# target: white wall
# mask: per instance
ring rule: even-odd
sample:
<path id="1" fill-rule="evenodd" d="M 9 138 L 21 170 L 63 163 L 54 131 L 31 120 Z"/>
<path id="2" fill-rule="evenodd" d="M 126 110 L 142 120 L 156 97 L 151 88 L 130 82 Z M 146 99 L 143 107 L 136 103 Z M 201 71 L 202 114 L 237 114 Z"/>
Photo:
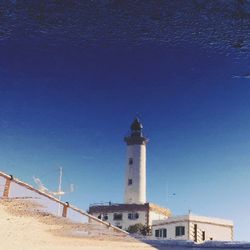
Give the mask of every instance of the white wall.
<path id="1" fill-rule="evenodd" d="M 188 240 L 188 222 L 175 222 L 177 223 L 161 225 L 153 226 L 152 229 L 152 236 L 155 237 L 155 230 L 160 229 L 167 229 L 167 238 L 163 238 L 167 240 L 173 239 L 178 240 Z M 185 235 L 183 236 L 175 236 L 175 230 L 176 226 L 184 226 L 185 228 Z"/>
<path id="2" fill-rule="evenodd" d="M 146 146 L 144 145 L 128 145 L 127 148 L 127 164 L 125 178 L 125 191 L 124 202 L 132 204 L 132 203 L 141 204 L 146 203 Z M 129 165 L 129 158 L 133 158 L 133 164 Z M 128 185 L 128 180 L 132 178 L 132 185 Z"/>
<path id="3" fill-rule="evenodd" d="M 153 221 L 158 220 L 165 220 L 169 217 L 162 214 L 160 214 L 154 211 L 150 211 L 149 216 L 149 225 L 152 225 Z"/>
<path id="4" fill-rule="evenodd" d="M 197 237 L 198 243 L 203 242 L 202 236 L 202 232 L 205 231 L 205 241 L 211 240 L 224 241 L 233 241 L 233 223 L 232 221 L 215 218 L 211 218 L 202 216 L 190 215 L 185 215 L 187 216 L 171 217 L 164 221 L 153 221 L 152 234 L 155 238 L 155 230 L 164 228 L 167 229 L 167 239 L 195 240 L 194 225 L 197 224 Z M 176 226 L 185 226 L 185 236 L 175 236 L 175 230 Z"/>
<path id="5" fill-rule="evenodd" d="M 128 214 L 131 213 L 131 211 L 126 211 L 124 212 L 117 212 L 107 213 L 108 217 L 108 218 L 107 222 L 110 223 L 115 226 L 122 226 L 122 229 L 126 230 L 130 225 L 134 225 L 135 224 L 140 223 L 144 225 L 147 225 L 147 212 L 145 211 L 133 211 L 133 212 L 137 212 L 139 214 L 139 218 L 134 220 L 128 219 Z M 153 211 L 150 211 L 149 214 L 149 224 L 151 227 L 153 219 L 154 220 L 162 220 L 167 218 L 167 216 L 163 215 Z M 123 215 L 123 216 L 122 220 L 113 220 L 113 214 L 116 213 L 122 213 Z M 94 216 L 97 217 L 101 214 L 99 213 L 93 213 Z"/>
<path id="6" fill-rule="evenodd" d="M 191 240 L 195 239 L 192 237 L 193 235 L 192 233 L 194 228 L 194 224 L 197 224 L 197 230 L 198 242 L 202 242 L 202 231 L 205 231 L 205 241 L 210 240 L 211 237 L 213 240 L 224 241 L 229 241 L 233 240 L 232 228 L 227 226 L 220 225 L 216 225 L 199 222 L 190 222 L 190 238 Z"/>
<path id="7" fill-rule="evenodd" d="M 115 212 L 118 213 L 122 213 L 123 215 L 122 220 L 113 220 L 113 214 L 115 213 L 107 213 L 108 217 L 108 218 L 107 222 L 110 223 L 115 226 L 120 226 L 125 230 L 131 225 L 137 224 L 138 223 L 142 223 L 140 224 L 146 225 L 147 219 L 147 215 L 146 211 L 141 211 L 137 212 L 139 214 L 139 218 L 135 220 L 128 219 L 128 214 L 132 212 Z M 98 217 L 100 213 L 94 213 L 92 214 L 96 217 Z"/>

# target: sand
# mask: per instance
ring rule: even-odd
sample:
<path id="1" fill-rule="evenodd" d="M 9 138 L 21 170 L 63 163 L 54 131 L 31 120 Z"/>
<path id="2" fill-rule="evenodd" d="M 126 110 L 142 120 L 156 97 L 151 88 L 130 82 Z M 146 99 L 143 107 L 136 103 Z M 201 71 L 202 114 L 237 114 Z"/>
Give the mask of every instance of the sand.
<path id="1" fill-rule="evenodd" d="M 88 232 L 93 230 L 97 230 L 96 225 L 82 224 L 75 224 L 63 218 L 59 218 L 48 214 L 39 212 L 39 207 L 32 203 L 22 200 L 0 200 L 0 249 L 17 250 L 61 250 L 102 249 L 138 249 L 143 250 L 156 249 L 156 248 L 136 240 L 129 236 L 117 235 L 109 234 L 105 235 L 88 235 L 82 236 L 82 232 Z"/>

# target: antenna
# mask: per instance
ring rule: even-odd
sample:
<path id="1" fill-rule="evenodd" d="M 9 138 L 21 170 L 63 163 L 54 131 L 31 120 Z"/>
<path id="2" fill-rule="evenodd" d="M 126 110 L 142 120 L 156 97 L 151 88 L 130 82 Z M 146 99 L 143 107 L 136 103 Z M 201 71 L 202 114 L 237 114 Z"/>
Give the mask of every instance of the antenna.
<path id="1" fill-rule="evenodd" d="M 58 191 L 58 196 L 59 194 L 58 198 L 60 202 L 61 200 L 62 192 L 61 188 L 62 190 L 62 176 L 63 172 L 62 171 L 62 167 L 60 167 L 59 170 L 59 176 Z M 61 210 L 60 212 L 61 208 L 60 210 L 61 206 L 59 202 L 58 207 L 58 215 L 59 217 Z"/>
<path id="2" fill-rule="evenodd" d="M 49 191 L 43 184 L 40 179 L 34 176 L 33 177 L 34 182 L 37 184 L 39 190 L 46 193 L 49 193 Z"/>
<path id="3" fill-rule="evenodd" d="M 39 190 L 50 195 L 58 197 L 58 200 L 61 201 L 62 196 L 68 193 L 70 193 L 74 192 L 74 185 L 72 184 L 70 184 L 69 191 L 67 192 L 63 191 L 62 188 L 62 184 L 63 168 L 61 167 L 59 167 L 59 173 L 58 186 L 58 190 L 56 191 L 51 191 L 46 187 L 45 186 L 42 182 L 38 177 L 33 176 L 33 179 L 36 184 L 37 185 Z M 59 202 L 57 213 L 59 217 L 61 213 L 61 206 Z"/>

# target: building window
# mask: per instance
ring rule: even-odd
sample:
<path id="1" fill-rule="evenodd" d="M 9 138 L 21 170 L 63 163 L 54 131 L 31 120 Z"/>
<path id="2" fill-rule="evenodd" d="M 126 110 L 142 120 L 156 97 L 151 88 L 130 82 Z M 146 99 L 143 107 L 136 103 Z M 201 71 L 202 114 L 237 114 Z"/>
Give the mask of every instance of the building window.
<path id="1" fill-rule="evenodd" d="M 109 220 L 108 219 L 108 215 L 106 214 L 99 214 L 98 217 L 98 219 L 105 221 Z"/>
<path id="2" fill-rule="evenodd" d="M 128 185 L 132 185 L 132 179 L 128 179 Z"/>
<path id="3" fill-rule="evenodd" d="M 176 226 L 175 231 L 175 235 L 177 236 L 181 236 L 185 235 L 185 227 L 183 226 Z"/>
<path id="4" fill-rule="evenodd" d="M 158 239 L 159 235 L 159 230 L 155 230 L 155 237 L 157 237 Z"/>
<path id="5" fill-rule="evenodd" d="M 133 163 L 133 158 L 129 158 L 129 165 L 132 165 Z"/>
<path id="6" fill-rule="evenodd" d="M 205 231 L 202 231 L 202 240 L 205 241 Z"/>
<path id="7" fill-rule="evenodd" d="M 167 229 L 163 229 L 163 238 L 166 238 L 167 236 Z"/>
<path id="8" fill-rule="evenodd" d="M 122 220 L 122 216 L 123 218 L 122 213 L 114 213 L 113 218 L 113 220 Z"/>
<path id="9" fill-rule="evenodd" d="M 129 213 L 128 215 L 128 219 L 133 220 L 135 220 L 139 218 L 139 214 L 136 212 L 134 213 Z"/>
<path id="10" fill-rule="evenodd" d="M 161 229 L 159 229 L 155 230 L 155 237 L 160 238 L 167 238 L 167 229 L 163 228 Z"/>
<path id="11" fill-rule="evenodd" d="M 194 241 L 197 242 L 198 242 L 198 232 L 197 234 L 198 231 L 197 224 L 194 224 Z"/>

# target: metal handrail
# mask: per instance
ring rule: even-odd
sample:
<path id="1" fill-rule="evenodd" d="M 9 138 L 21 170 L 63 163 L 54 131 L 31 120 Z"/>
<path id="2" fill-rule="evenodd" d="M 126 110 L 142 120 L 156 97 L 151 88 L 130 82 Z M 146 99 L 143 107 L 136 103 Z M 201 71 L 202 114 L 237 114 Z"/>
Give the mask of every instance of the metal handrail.
<path id="1" fill-rule="evenodd" d="M 60 204 L 65 208 L 69 208 L 83 215 L 84 215 L 90 219 L 91 219 L 112 229 L 118 232 L 120 232 L 126 235 L 128 235 L 128 232 L 127 232 L 104 221 L 103 221 L 92 215 L 91 215 L 85 211 L 76 207 L 72 205 L 67 202 L 63 202 L 56 198 L 51 195 L 39 190 L 28 184 L 16 178 L 11 175 L 6 174 L 2 172 L 0 172 L 0 176 L 15 183 L 28 189 L 37 193 L 50 199 L 51 200 L 56 202 Z"/>

